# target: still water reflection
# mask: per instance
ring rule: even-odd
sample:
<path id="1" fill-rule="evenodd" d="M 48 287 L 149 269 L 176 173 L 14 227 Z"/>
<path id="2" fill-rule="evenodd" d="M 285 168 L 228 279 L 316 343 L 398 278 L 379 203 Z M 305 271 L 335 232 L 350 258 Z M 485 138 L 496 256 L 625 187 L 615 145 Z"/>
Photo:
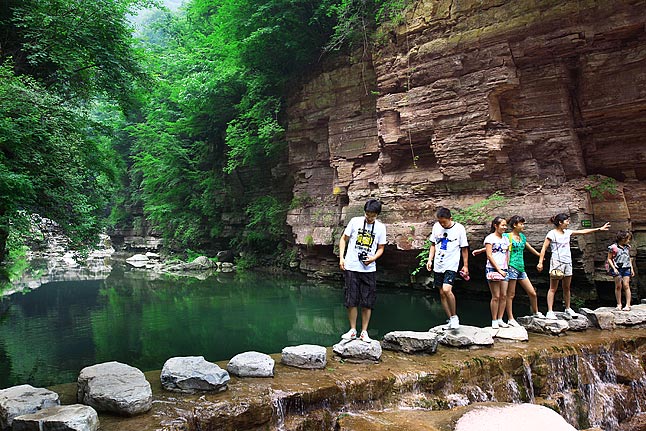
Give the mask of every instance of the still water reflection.
<path id="1" fill-rule="evenodd" d="M 215 276 L 206 280 L 182 279 L 149 280 L 143 277 L 141 272 L 114 271 L 106 280 L 48 283 L 33 291 L 11 295 L 0 300 L 0 388 L 26 383 L 41 386 L 75 381 L 82 367 L 106 361 L 120 361 L 146 371 L 161 368 L 166 359 L 174 356 L 201 355 L 211 361 L 225 360 L 241 352 L 252 350 L 268 353 L 278 353 L 286 346 L 302 344 L 333 345 L 347 329 L 346 312 L 342 305 L 342 291 L 339 285 L 317 283 L 309 280 L 262 275 Z M 445 321 L 437 291 L 418 292 L 380 289 L 370 328 L 370 336 L 377 339 L 392 330 L 426 330 Z M 457 293 L 458 309 L 463 323 L 485 326 L 488 316 L 488 302 L 468 301 Z"/>

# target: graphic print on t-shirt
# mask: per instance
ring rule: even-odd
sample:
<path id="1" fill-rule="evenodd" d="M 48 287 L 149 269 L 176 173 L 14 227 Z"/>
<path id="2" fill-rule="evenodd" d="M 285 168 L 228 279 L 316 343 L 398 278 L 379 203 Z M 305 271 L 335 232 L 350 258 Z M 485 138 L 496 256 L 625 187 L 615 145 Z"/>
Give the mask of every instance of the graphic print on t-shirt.
<path id="1" fill-rule="evenodd" d="M 374 229 L 374 225 L 372 230 L 368 230 L 364 228 L 358 229 L 357 233 L 357 237 L 355 245 L 355 249 L 361 250 L 370 251 L 374 242 L 375 238 Z"/>

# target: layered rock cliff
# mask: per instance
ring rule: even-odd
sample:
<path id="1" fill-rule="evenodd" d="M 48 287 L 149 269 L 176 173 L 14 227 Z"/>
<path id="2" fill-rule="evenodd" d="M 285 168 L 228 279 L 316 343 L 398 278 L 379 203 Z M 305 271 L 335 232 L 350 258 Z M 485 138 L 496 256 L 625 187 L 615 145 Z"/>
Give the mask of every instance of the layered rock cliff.
<path id="1" fill-rule="evenodd" d="M 559 211 L 571 214 L 573 229 L 589 221 L 594 227 L 610 220 L 611 232 L 580 236 L 573 243 L 577 278 L 590 283 L 610 281 L 601 272 L 606 250 L 618 229 L 631 229 L 635 234 L 637 267 L 646 274 L 646 81 L 646 1 L 629 0 L 607 1 L 521 0 L 417 0 L 407 8 L 403 25 L 382 28 L 368 54 L 337 60 L 295 92 L 289 107 L 289 165 L 294 177 L 294 201 L 287 220 L 303 253 L 301 269 L 314 274 L 339 274 L 334 245 L 350 216 L 360 215 L 366 198 L 377 197 L 385 203 L 381 218 L 388 226 L 388 247 L 379 264 L 396 281 L 416 266 L 415 258 L 430 230 L 436 208 L 444 205 L 458 212 L 482 201 L 496 191 L 503 191 L 506 201 L 485 216 L 522 214 L 528 221 L 526 232 L 532 245 L 539 248 L 550 225 L 547 220 Z M 478 248 L 488 231 L 486 218 L 481 218 L 468 226 L 470 246 Z M 472 260 L 471 270 L 479 272 L 485 261 Z"/>

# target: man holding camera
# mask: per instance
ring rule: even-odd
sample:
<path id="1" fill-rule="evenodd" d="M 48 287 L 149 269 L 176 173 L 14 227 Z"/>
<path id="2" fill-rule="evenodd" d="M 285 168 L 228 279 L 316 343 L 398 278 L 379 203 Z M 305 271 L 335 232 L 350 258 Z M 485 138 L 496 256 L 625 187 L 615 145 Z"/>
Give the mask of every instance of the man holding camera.
<path id="1" fill-rule="evenodd" d="M 358 307 L 361 307 L 362 329 L 359 338 L 365 342 L 372 342 L 367 332 L 372 310 L 376 300 L 376 266 L 375 262 L 383 253 L 386 242 L 386 226 L 375 218 L 381 213 L 381 202 L 374 199 L 369 199 L 364 206 L 364 217 L 353 217 L 348 224 L 339 242 L 339 266 L 344 272 L 345 279 L 344 304 L 348 311 L 350 330 L 342 335 L 342 339 L 351 340 L 357 338 L 356 324 L 358 316 Z"/>

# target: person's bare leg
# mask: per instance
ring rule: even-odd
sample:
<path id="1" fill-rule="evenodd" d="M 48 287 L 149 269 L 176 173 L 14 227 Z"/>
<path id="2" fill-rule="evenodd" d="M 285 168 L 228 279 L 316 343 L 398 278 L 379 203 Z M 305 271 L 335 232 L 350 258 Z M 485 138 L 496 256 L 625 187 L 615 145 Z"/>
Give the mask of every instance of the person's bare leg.
<path id="1" fill-rule="evenodd" d="M 528 296 L 530 303 L 530 307 L 533 314 L 537 313 L 538 311 L 537 295 L 536 291 L 531 282 L 528 278 L 524 278 L 526 279 L 518 280 L 518 282 L 523 289 L 524 289 Z"/>
<path id="2" fill-rule="evenodd" d="M 350 326 L 350 328 L 355 330 L 356 332 L 356 324 L 358 315 L 358 311 L 357 307 L 349 307 L 347 311 L 348 311 L 348 318 Z"/>
<path id="3" fill-rule="evenodd" d="M 558 288 L 559 280 L 557 279 L 550 279 L 550 286 L 549 290 L 547 294 L 547 302 L 548 312 L 553 310 L 553 306 L 555 295 L 556 292 Z"/>
<path id="4" fill-rule="evenodd" d="M 442 287 L 442 291 L 444 294 L 444 298 L 446 305 L 443 302 L 444 309 L 447 314 L 448 318 L 457 314 L 456 307 L 456 302 L 454 294 L 452 292 L 452 285 L 448 284 L 444 284 Z"/>
<path id="5" fill-rule="evenodd" d="M 563 288 L 563 296 L 566 308 L 571 308 L 570 303 L 571 298 L 570 289 L 572 278 L 572 276 L 566 276 L 563 280 L 562 284 Z"/>
<path id="6" fill-rule="evenodd" d="M 631 300 L 630 281 L 630 277 L 623 277 L 623 284 L 625 293 L 626 303 L 625 301 L 626 306 L 625 306 L 624 310 L 629 311 L 631 308 Z"/>
<path id="7" fill-rule="evenodd" d="M 362 307 L 361 315 L 362 317 L 362 331 L 367 331 L 371 315 L 372 310 L 370 308 Z"/>
<path id="8" fill-rule="evenodd" d="M 614 277 L 615 289 L 616 305 L 616 309 L 619 310 L 622 308 L 622 294 L 623 282 L 622 277 L 616 276 L 618 277 Z"/>
<path id="9" fill-rule="evenodd" d="M 497 320 L 497 317 L 499 305 L 498 300 L 499 302 L 499 297 L 500 283 L 496 281 L 489 281 L 489 286 L 491 294 L 490 309 L 492 321 Z"/>
<path id="10" fill-rule="evenodd" d="M 506 305 L 506 293 L 508 286 L 506 281 L 499 282 L 500 287 L 499 289 L 497 317 L 498 320 L 502 320 L 505 311 Z"/>
<path id="11" fill-rule="evenodd" d="M 508 282 L 506 298 L 506 311 L 508 320 L 514 320 L 513 309 L 513 300 L 515 296 L 515 292 L 516 284 L 517 280 L 509 280 Z M 523 280 L 518 280 L 519 282 Z"/>

